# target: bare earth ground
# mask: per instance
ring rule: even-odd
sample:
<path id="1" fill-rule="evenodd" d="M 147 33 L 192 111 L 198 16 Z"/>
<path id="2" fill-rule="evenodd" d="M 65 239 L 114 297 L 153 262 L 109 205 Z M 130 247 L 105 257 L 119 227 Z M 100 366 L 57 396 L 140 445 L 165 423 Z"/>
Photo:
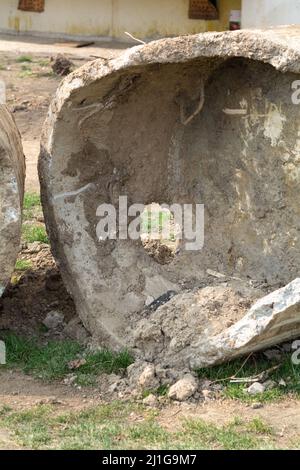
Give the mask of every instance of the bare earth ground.
<path id="1" fill-rule="evenodd" d="M 26 181 L 26 189 L 39 191 L 39 184 L 37 174 L 37 159 L 39 151 L 39 141 L 42 127 L 51 99 L 57 88 L 61 78 L 51 74 L 51 70 L 46 62 L 59 54 L 63 54 L 70 58 L 76 68 L 91 60 L 98 58 L 114 58 L 129 46 L 127 44 L 108 42 L 100 43 L 84 48 L 73 47 L 71 42 L 67 43 L 51 42 L 35 38 L 7 36 L 1 35 L 0 40 L 0 78 L 5 81 L 7 89 L 7 104 L 13 112 L 22 137 L 27 166 Z M 28 56 L 32 58 L 33 63 L 16 63 L 16 59 Z"/>
<path id="2" fill-rule="evenodd" d="M 105 43 L 82 49 L 41 41 L 26 38 L 1 37 L 0 42 L 0 78 L 5 81 L 7 90 L 7 104 L 13 113 L 22 136 L 27 166 L 26 191 L 39 192 L 39 186 L 37 174 L 37 162 L 40 134 L 50 101 L 61 79 L 52 73 L 49 60 L 58 53 L 65 53 L 77 67 L 96 57 L 112 57 L 117 55 L 127 46 L 118 44 L 112 45 Z M 46 312 L 54 306 L 62 310 L 68 320 L 75 314 L 72 302 L 61 283 L 57 269 L 50 253 L 40 255 L 28 252 L 28 247 L 24 247 L 20 258 L 32 260 L 32 269 L 15 285 L 11 285 L 0 309 L 0 329 L 11 329 L 17 332 L 30 334 L 40 323 Z M 156 420 L 164 429 L 173 431 L 181 428 L 183 418 L 198 418 L 217 425 L 222 425 L 231 421 L 234 415 L 250 420 L 259 417 L 274 429 L 276 446 L 281 448 L 296 440 L 300 443 L 300 405 L 298 401 L 286 398 L 274 403 L 266 403 L 259 409 L 254 409 L 249 405 L 233 400 L 210 400 L 196 404 L 168 404 L 158 409 Z M 15 412 L 29 410 L 43 404 L 50 405 L 55 413 L 74 411 L 79 412 L 83 409 L 104 403 L 100 390 L 94 387 L 75 388 L 60 382 L 48 384 L 15 370 L 1 369 L 0 374 L 0 407 L 7 406 Z M 16 449 L 27 448 L 18 443 L 12 433 L 12 428 L 0 429 L 0 449 Z M 142 411 L 140 415 L 134 417 L 137 421 L 145 419 Z"/>
<path id="3" fill-rule="evenodd" d="M 260 418 L 264 424 L 272 429 L 273 439 L 272 443 L 278 448 L 289 448 L 293 442 L 297 449 L 299 445 L 300 425 L 300 403 L 294 400 L 286 400 L 266 405 L 262 408 L 257 410 L 243 404 L 229 400 L 217 400 L 196 404 L 188 403 L 166 404 L 157 410 L 156 422 L 165 430 L 171 433 L 181 430 L 183 420 L 199 420 L 219 427 L 230 424 L 234 418 L 242 418 L 247 423 Z M 70 412 L 78 413 L 104 403 L 95 389 L 78 390 L 59 384 L 43 384 L 33 378 L 18 372 L 2 371 L 0 375 L 0 405 L 9 407 L 15 412 L 27 412 L 38 406 L 45 405 L 51 406 L 51 414 L 64 414 Z M 23 449 L 14 439 L 12 429 L 0 429 L 0 449 Z M 146 414 L 142 411 L 135 413 L 131 413 L 128 419 L 140 422 L 146 421 Z"/>

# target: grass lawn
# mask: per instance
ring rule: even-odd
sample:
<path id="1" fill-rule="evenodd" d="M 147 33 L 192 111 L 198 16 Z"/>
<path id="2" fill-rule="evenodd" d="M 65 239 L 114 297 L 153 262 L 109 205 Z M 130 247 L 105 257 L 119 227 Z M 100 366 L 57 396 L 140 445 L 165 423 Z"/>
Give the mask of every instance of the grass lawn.
<path id="1" fill-rule="evenodd" d="M 79 412 L 57 413 L 53 406 L 41 405 L 25 411 L 15 412 L 7 407 L 0 408 L 0 427 L 13 430 L 12 436 L 19 445 L 32 449 L 68 449 L 75 450 L 104 449 L 108 450 L 119 449 L 158 449 L 177 450 L 200 449 L 270 449 L 277 448 L 275 432 L 259 418 L 248 421 L 235 418 L 228 424 L 219 426 L 195 419 L 183 419 L 178 429 L 171 431 L 162 426 L 159 422 L 159 412 L 147 409 L 135 403 L 114 402 L 110 404 L 92 407 Z"/>

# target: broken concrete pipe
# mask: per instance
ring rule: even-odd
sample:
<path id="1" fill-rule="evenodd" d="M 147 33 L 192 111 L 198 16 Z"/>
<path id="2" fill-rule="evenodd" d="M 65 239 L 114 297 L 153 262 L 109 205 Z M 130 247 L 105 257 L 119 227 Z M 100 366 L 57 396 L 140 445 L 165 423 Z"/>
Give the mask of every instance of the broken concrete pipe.
<path id="1" fill-rule="evenodd" d="M 160 40 L 125 51 L 119 58 L 108 61 L 97 60 L 84 66 L 66 78 L 59 87 L 44 127 L 39 165 L 43 207 L 54 254 L 59 263 L 65 284 L 74 297 L 78 312 L 84 324 L 100 343 L 116 348 L 132 346 L 147 360 L 201 365 L 223 360 L 252 348 L 257 349 L 298 334 L 300 330 L 298 301 L 290 299 L 292 307 L 279 313 L 277 307 L 261 309 L 257 323 L 249 305 L 266 293 L 295 279 L 299 274 L 300 257 L 299 238 L 299 195 L 300 191 L 299 154 L 299 107 L 292 103 L 292 84 L 300 78 L 300 28 L 291 27 L 264 31 L 243 31 L 203 34 Z M 140 240 L 99 240 L 96 233 L 98 206 L 103 203 L 117 205 L 120 195 L 126 195 L 130 204 L 173 203 L 205 204 L 205 241 L 203 249 L 198 251 L 181 250 L 169 264 L 161 265 L 148 255 Z M 162 296 L 168 300 L 154 312 L 146 305 Z M 200 348 L 209 336 L 218 338 L 217 348 L 222 354 L 216 353 L 215 344 Z M 214 271 L 225 274 L 216 280 L 210 273 Z M 296 294 L 300 281 L 294 281 L 292 292 Z M 239 337 L 246 327 L 245 341 Z"/>
<path id="2" fill-rule="evenodd" d="M 25 173 L 25 163 L 20 136 L 14 121 L 7 109 L 5 105 L 0 105 L 0 268 L 0 297 L 1 297 L 14 269 L 17 256 L 20 247 L 21 227 L 21 219 L 23 200 Z"/>

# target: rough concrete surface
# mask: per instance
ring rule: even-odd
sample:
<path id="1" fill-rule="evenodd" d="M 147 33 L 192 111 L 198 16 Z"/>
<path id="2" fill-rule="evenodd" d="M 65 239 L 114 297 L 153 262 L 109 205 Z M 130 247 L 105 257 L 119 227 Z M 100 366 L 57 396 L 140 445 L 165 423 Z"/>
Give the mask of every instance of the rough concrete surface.
<path id="1" fill-rule="evenodd" d="M 134 344 L 139 348 L 139 324 L 149 314 L 150 329 L 153 313 L 144 309 L 148 298 L 155 299 L 173 290 L 188 308 L 193 304 L 193 293 L 216 282 L 206 270 L 224 273 L 226 279 L 241 278 L 241 284 L 232 295 L 243 295 L 251 301 L 264 294 L 256 286 L 264 285 L 268 292 L 289 283 L 299 275 L 300 252 L 299 239 L 299 196 L 300 184 L 299 161 L 299 107 L 291 103 L 292 83 L 300 77 L 300 28 L 292 27 L 263 31 L 242 31 L 204 34 L 162 40 L 135 47 L 115 59 L 94 61 L 67 77 L 59 88 L 50 108 L 43 134 L 39 166 L 43 206 L 54 253 L 59 263 L 65 283 L 75 300 L 78 312 L 84 324 L 100 343 L 118 348 Z M 96 234 L 97 208 L 103 202 L 117 204 L 119 195 L 127 195 L 129 203 L 201 203 L 205 205 L 205 244 L 201 251 L 181 250 L 171 263 L 162 266 L 147 255 L 140 241 L 123 240 L 99 241 Z M 192 344 L 182 345 L 181 355 L 192 354 Z M 174 298 L 156 311 L 154 319 L 161 309 L 174 309 Z M 299 315 L 293 323 L 293 334 L 299 333 Z M 181 329 L 172 333 L 174 342 L 181 337 Z M 195 309 L 196 319 L 201 320 L 201 309 Z M 237 320 L 247 312 L 243 304 Z M 250 288 L 249 297 L 243 292 Z"/>
<path id="2" fill-rule="evenodd" d="M 195 368 L 209 366 L 222 362 L 228 361 L 238 356 L 247 354 L 300 336 L 300 279 L 297 278 L 286 286 L 273 292 L 259 299 L 245 312 L 246 302 L 259 293 L 254 291 L 246 297 L 247 301 L 243 298 L 240 286 L 234 294 L 234 289 L 221 286 L 204 288 L 189 301 L 185 298 L 186 294 L 181 294 L 174 298 L 168 303 L 158 309 L 150 318 L 146 318 L 138 322 L 135 332 L 135 345 L 147 360 L 164 366 L 177 368 L 188 367 Z M 206 292 L 210 288 L 210 293 Z"/>
<path id="3" fill-rule="evenodd" d="M 0 296 L 1 296 L 14 269 L 15 264 L 20 245 L 21 227 L 21 215 L 23 199 L 25 172 L 25 162 L 19 133 L 12 117 L 4 105 L 0 105 Z"/>

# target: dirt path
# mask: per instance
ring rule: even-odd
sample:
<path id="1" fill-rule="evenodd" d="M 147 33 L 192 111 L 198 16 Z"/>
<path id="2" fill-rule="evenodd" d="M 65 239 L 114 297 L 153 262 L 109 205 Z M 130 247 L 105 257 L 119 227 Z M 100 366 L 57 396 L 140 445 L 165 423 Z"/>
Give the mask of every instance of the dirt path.
<path id="1" fill-rule="evenodd" d="M 255 418 L 259 418 L 273 429 L 278 437 L 282 446 L 288 441 L 295 439 L 299 440 L 300 432 L 300 403 L 296 400 L 283 400 L 276 403 L 265 404 L 261 409 L 254 409 L 249 405 L 229 400 L 219 400 L 207 402 L 199 405 L 192 405 L 186 404 L 182 406 L 169 408 L 161 412 L 160 419 L 161 424 L 171 428 L 175 426 L 179 426 L 182 418 L 191 418 L 201 419 L 207 422 L 219 425 L 230 423 L 234 417 L 245 419 L 249 421 Z"/>
<path id="2" fill-rule="evenodd" d="M 0 450 L 25 450 L 23 449 L 11 440 L 11 438 L 9 432 L 0 429 Z"/>
<path id="3" fill-rule="evenodd" d="M 300 402 L 287 399 L 275 403 L 265 404 L 261 409 L 254 409 L 249 405 L 229 400 L 208 401 L 197 404 L 184 403 L 180 404 L 170 404 L 159 409 L 157 420 L 162 427 L 172 432 L 180 430 L 184 419 L 198 419 L 219 426 L 226 425 L 237 417 L 249 422 L 255 418 L 260 418 L 265 423 L 272 428 L 279 448 L 284 448 L 292 442 L 299 441 L 300 431 Z M 80 390 L 58 383 L 46 384 L 20 372 L 3 370 L 0 373 L 0 408 L 5 406 L 14 411 L 30 410 L 38 405 L 48 404 L 53 406 L 53 413 L 58 413 L 81 410 L 104 403 L 96 389 L 90 388 Z M 20 449 L 8 429 L 0 429 L 0 450 L 7 449 Z"/>
<path id="4" fill-rule="evenodd" d="M 110 58 L 118 56 L 123 50 L 127 48 L 128 44 L 108 42 L 96 44 L 92 46 L 81 48 L 74 47 L 71 42 L 63 43 L 39 40 L 38 38 L 7 36 L 0 35 L 0 79 L 5 82 L 8 108 L 13 112 L 16 122 L 21 133 L 27 168 L 26 175 L 26 191 L 39 192 L 39 185 L 37 169 L 40 135 L 50 102 L 62 78 L 52 73 L 49 61 L 58 54 L 64 54 L 74 63 L 74 69 L 91 60 L 95 60 L 97 57 Z"/>
<path id="5" fill-rule="evenodd" d="M 21 35 L 0 34 L 0 52 L 8 53 L 29 54 L 47 56 L 61 53 L 79 58 L 85 60 L 92 60 L 98 57 L 103 57 L 108 58 L 116 56 L 125 49 L 136 44 L 130 44 L 129 42 L 109 41 L 97 41 L 87 47 L 76 47 L 79 42 L 54 39 L 41 38 L 36 36 Z M 123 39 L 127 39 L 125 35 Z"/>

